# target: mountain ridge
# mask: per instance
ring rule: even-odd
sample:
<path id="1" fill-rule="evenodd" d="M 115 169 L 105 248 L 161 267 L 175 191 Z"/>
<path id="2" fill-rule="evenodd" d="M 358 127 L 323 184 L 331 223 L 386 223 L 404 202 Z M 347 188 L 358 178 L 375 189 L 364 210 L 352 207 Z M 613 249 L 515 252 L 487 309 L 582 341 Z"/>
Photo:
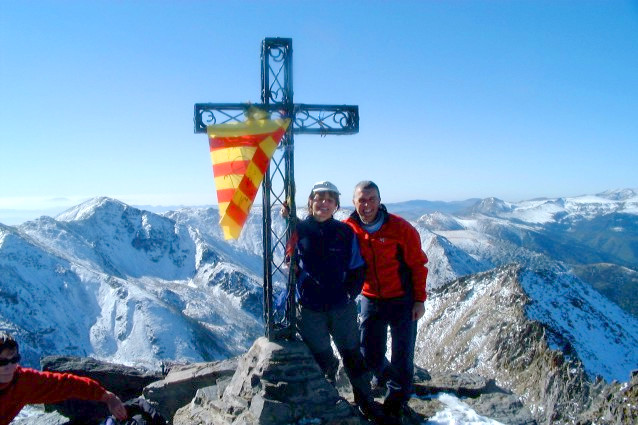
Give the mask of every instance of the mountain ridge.
<path id="1" fill-rule="evenodd" d="M 503 205 L 493 199 L 483 203 L 481 207 L 458 215 L 436 212 L 418 215 L 414 223 L 430 261 L 428 314 L 419 324 L 416 363 L 426 368 L 491 374 L 503 386 L 524 398 L 538 419 L 551 421 L 550 411 L 562 416 L 575 399 L 583 410 L 592 404 L 592 392 L 602 391 L 597 376 L 606 381 L 627 381 L 630 371 L 638 366 L 634 347 L 638 338 L 636 320 L 600 294 L 579 275 L 595 276 L 601 282 L 608 275 L 627 287 L 611 286 L 609 292 L 627 296 L 636 282 L 635 259 L 622 248 L 623 238 L 632 240 L 638 217 L 635 192 L 615 191 L 604 195 Z M 158 214 L 138 209 L 111 198 L 99 197 L 78 205 L 54 218 L 44 217 L 16 226 L 0 225 L 0 328 L 13 331 L 21 342 L 25 365 L 36 366 L 41 355 L 66 354 L 92 357 L 157 370 L 166 362 L 186 363 L 224 359 L 244 352 L 257 337 L 263 334 L 261 272 L 261 212 L 252 212 L 238 241 L 226 242 L 219 228 L 217 208 L 184 209 Z M 282 232 L 286 223 L 275 213 L 272 225 Z M 335 215 L 341 220 L 352 211 L 345 207 Z M 286 276 L 276 275 L 275 287 L 280 289 Z M 587 263 L 604 258 L 612 262 Z M 280 248 L 275 250 L 277 259 L 283 255 Z M 480 339 L 470 344 L 472 333 Z"/>

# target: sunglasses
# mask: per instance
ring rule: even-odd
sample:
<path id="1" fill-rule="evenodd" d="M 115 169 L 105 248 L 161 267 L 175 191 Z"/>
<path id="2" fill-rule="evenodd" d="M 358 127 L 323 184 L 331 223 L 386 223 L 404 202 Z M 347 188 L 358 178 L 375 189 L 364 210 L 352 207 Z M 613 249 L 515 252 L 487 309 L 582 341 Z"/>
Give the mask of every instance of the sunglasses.
<path id="1" fill-rule="evenodd" d="M 0 367 L 5 366 L 9 364 L 16 364 L 21 360 L 21 356 L 18 354 L 11 358 L 5 359 L 0 359 Z"/>

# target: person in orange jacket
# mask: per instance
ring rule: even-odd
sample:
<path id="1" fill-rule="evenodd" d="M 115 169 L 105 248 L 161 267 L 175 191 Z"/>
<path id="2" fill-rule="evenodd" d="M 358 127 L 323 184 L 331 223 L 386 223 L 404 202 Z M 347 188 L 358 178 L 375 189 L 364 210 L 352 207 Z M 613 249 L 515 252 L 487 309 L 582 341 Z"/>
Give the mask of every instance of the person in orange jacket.
<path id="1" fill-rule="evenodd" d="M 113 416 L 120 420 L 126 419 L 128 415 L 125 406 L 117 396 L 104 388 L 96 380 L 67 373 L 45 372 L 19 366 L 21 357 L 19 353 L 19 345 L 12 335 L 4 331 L 0 331 L 0 425 L 8 425 L 26 404 L 56 403 L 72 398 L 104 402 Z"/>
<path id="2" fill-rule="evenodd" d="M 427 269 L 426 264 L 428 260 L 422 249 L 420 235 L 410 223 L 398 216 L 389 213 L 381 201 L 379 187 L 373 181 L 362 181 L 356 185 L 353 196 L 355 211 L 345 221 L 354 231 L 358 238 L 361 253 L 367 265 L 361 297 L 360 327 L 361 349 L 367 364 L 373 371 L 379 383 L 385 382 L 387 389 L 384 405 L 387 416 L 399 419 L 413 391 L 414 355 L 417 322 L 424 314 L 425 310 Z M 386 360 L 388 327 L 391 334 L 392 342 L 391 361 Z"/>

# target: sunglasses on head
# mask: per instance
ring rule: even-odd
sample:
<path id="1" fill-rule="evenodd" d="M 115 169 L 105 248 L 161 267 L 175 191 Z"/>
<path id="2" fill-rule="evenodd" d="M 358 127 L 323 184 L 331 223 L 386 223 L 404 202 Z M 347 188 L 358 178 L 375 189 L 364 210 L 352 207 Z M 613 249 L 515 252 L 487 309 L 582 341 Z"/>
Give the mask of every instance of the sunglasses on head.
<path id="1" fill-rule="evenodd" d="M 5 366 L 9 364 L 16 364 L 21 360 L 21 356 L 18 354 L 11 358 L 5 359 L 0 359 L 0 367 Z"/>

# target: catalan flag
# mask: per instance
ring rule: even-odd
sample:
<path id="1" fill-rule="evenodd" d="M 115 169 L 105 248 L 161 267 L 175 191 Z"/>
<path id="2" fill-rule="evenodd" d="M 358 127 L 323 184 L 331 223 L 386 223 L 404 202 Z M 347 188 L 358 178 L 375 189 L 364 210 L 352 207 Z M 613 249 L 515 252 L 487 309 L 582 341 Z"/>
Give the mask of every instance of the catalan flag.
<path id="1" fill-rule="evenodd" d="M 242 229 L 273 154 L 284 135 L 290 123 L 290 119 L 269 119 L 267 113 L 252 106 L 246 114 L 247 118 L 245 122 L 222 124 L 207 126 L 212 163 L 220 215 L 220 223 L 222 227 L 225 239 L 237 239 Z"/>

